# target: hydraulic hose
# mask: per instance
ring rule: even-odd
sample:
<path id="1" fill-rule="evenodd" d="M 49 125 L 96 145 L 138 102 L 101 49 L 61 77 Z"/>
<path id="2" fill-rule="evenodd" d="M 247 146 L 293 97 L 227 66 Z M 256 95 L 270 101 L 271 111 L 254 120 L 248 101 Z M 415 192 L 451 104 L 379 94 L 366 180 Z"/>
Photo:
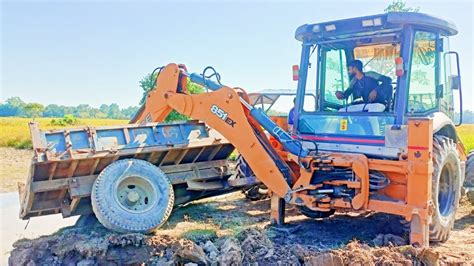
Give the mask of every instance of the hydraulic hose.
<path id="1" fill-rule="evenodd" d="M 248 109 L 252 117 L 270 134 L 282 144 L 287 151 L 299 157 L 306 157 L 309 153 L 308 149 L 303 148 L 301 143 L 297 140 L 292 138 L 293 137 L 280 127 L 259 108 L 255 108 L 242 98 L 240 96 L 240 101 L 244 107 Z M 201 85 L 213 91 L 218 90 L 224 86 L 204 77 L 203 74 L 193 73 L 189 75 L 189 79 L 193 82 Z"/>

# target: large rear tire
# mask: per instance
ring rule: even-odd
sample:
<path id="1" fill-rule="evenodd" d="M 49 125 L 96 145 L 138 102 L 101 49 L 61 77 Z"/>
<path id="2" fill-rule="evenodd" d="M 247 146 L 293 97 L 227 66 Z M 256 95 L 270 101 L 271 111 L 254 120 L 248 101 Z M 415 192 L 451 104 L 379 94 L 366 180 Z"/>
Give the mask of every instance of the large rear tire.
<path id="1" fill-rule="evenodd" d="M 466 170 L 464 184 L 464 188 L 466 191 L 467 196 L 472 205 L 473 203 L 474 205 L 474 150 L 471 150 L 468 155 L 466 163 Z"/>
<path id="2" fill-rule="evenodd" d="M 160 226 L 167 220 L 171 213 L 174 202 L 174 193 L 172 185 L 164 173 L 157 167 L 143 160 L 131 159 L 125 159 L 113 163 L 104 169 L 99 175 L 94 183 L 91 196 L 92 207 L 95 214 L 100 223 L 110 230 L 121 232 L 134 232 L 147 233 Z"/>
<path id="3" fill-rule="evenodd" d="M 435 136 L 433 142 L 433 166 L 432 189 L 432 199 L 434 206 L 434 211 L 430 226 L 430 241 L 435 242 L 445 242 L 449 237 L 450 232 L 453 227 L 455 219 L 455 215 L 458 207 L 461 193 L 461 166 L 459 154 L 455 143 L 452 139 L 442 136 Z"/>

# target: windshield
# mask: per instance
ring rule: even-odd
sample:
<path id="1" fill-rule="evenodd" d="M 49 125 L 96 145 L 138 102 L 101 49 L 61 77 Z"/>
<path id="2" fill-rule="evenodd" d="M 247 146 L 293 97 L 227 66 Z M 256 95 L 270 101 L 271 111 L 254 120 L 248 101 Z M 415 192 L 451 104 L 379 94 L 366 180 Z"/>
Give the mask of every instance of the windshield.
<path id="1" fill-rule="evenodd" d="M 366 39 L 333 42 L 319 45 L 311 56 L 305 93 L 316 93 L 319 89 L 316 113 L 310 114 L 306 109 L 299 117 L 298 131 L 302 133 L 325 134 L 340 134 L 348 136 L 384 136 L 385 126 L 394 122 L 393 105 L 394 85 L 396 84 L 395 59 L 400 56 L 400 44 L 397 37 L 393 35 L 378 39 L 364 38 Z"/>

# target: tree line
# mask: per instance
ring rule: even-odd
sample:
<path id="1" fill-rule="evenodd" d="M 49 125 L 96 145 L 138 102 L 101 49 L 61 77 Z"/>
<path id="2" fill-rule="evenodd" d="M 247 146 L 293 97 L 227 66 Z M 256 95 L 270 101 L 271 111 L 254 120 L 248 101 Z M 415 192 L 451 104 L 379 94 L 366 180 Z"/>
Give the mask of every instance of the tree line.
<path id="1" fill-rule="evenodd" d="M 45 105 L 38 103 L 26 103 L 19 97 L 12 97 L 0 104 L 0 117 L 29 117 L 27 118 L 43 117 L 60 118 L 67 117 L 67 119 L 81 118 L 116 119 L 131 119 L 139 109 L 139 106 L 132 106 L 125 108 L 121 108 L 118 104 L 114 103 L 108 105 L 103 103 L 98 109 L 87 104 L 80 104 L 76 106 L 68 106 L 53 104 Z M 140 105 L 144 104 L 147 94 L 154 86 L 158 73 L 149 73 L 138 82 L 143 94 L 139 103 Z M 191 93 L 199 93 L 204 92 L 204 89 L 199 85 L 188 82 L 187 85 L 187 91 Z M 186 120 L 189 118 L 174 111 L 167 117 L 166 121 Z"/>
<path id="2" fill-rule="evenodd" d="M 88 118 L 130 119 L 137 111 L 139 107 L 137 106 L 132 106 L 125 108 L 120 108 L 119 104 L 113 103 L 109 105 L 103 103 L 98 109 L 87 104 L 80 104 L 76 106 L 67 106 L 54 104 L 50 104 L 45 106 L 39 103 L 26 103 L 19 97 L 12 97 L 0 104 L 0 117 L 33 117 L 63 117 L 67 115 L 72 115 L 78 118 Z"/>

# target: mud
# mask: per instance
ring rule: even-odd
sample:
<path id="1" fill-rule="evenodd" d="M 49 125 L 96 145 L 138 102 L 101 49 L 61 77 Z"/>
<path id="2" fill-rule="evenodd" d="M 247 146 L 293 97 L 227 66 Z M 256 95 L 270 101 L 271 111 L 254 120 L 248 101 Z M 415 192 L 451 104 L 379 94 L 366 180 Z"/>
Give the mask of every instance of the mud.
<path id="1" fill-rule="evenodd" d="M 148 264 L 177 265 L 192 263 L 199 265 L 246 265 L 254 263 L 265 265 L 271 264 L 284 265 L 392 265 L 396 264 L 409 265 L 435 265 L 451 261 L 442 260 L 440 253 L 431 249 L 418 249 L 411 246 L 401 246 L 373 247 L 355 240 L 337 249 L 329 250 L 322 250 L 310 246 L 281 244 L 268 236 L 268 231 L 256 228 L 249 228 L 241 232 L 235 237 L 223 237 L 216 240 L 198 244 L 188 240 L 166 235 L 116 234 L 101 228 L 96 228 L 87 232 L 81 228 L 69 228 L 56 235 L 42 237 L 33 241 L 23 240 L 17 242 L 9 260 L 9 265 L 69 265 L 73 264 L 82 265 L 127 265 L 144 263 Z"/>
<path id="2" fill-rule="evenodd" d="M 37 239 L 17 241 L 9 259 L 9 265 L 36 265 L 40 264 L 63 265 L 130 265 L 143 263 L 153 265 L 247 265 L 256 263 L 260 265 L 438 265 L 451 264 L 468 265 L 474 263 L 474 228 L 473 207 L 464 199 L 458 214 L 459 218 L 449 241 L 426 249 L 415 248 L 406 244 L 407 240 L 404 234 L 395 234 L 398 217 L 368 213 L 357 214 L 351 213 L 346 214 L 338 213 L 333 217 L 323 220 L 312 220 L 298 214 L 291 208 L 287 209 L 289 226 L 298 226 L 298 230 L 277 230 L 266 222 L 261 221 L 261 216 L 268 216 L 263 210 L 269 206 L 267 200 L 249 204 L 239 194 L 223 198 L 211 199 L 176 210 L 167 226 L 151 235 L 133 234 L 118 234 L 107 230 L 98 224 L 92 223 L 82 227 L 69 227 L 53 235 L 41 237 Z M 181 233 L 203 227 L 216 228 L 217 238 L 200 242 L 195 242 L 181 237 Z M 224 217 L 236 219 L 240 218 L 240 223 L 229 224 Z M 252 211 L 246 217 L 241 211 Z"/>

